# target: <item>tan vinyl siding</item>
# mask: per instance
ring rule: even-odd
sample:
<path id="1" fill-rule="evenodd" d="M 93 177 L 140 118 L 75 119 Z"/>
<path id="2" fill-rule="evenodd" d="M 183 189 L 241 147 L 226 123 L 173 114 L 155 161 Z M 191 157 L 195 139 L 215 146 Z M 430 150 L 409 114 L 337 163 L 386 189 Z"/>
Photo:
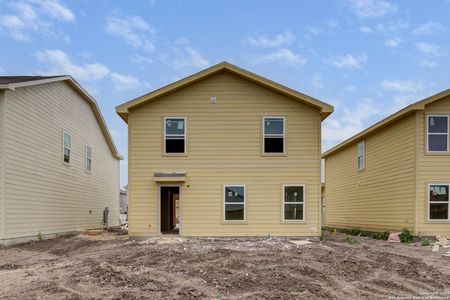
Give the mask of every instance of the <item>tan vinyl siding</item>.
<path id="1" fill-rule="evenodd" d="M 187 182 L 181 186 L 181 208 L 182 236 L 234 236 L 257 235 L 300 236 L 318 236 L 320 232 L 319 208 L 320 186 L 320 119 L 319 110 L 277 93 L 228 72 L 222 72 L 163 97 L 130 110 L 128 118 L 129 130 L 129 230 L 131 236 L 158 235 L 158 185 L 153 182 L 153 173 L 158 172 L 187 172 Z M 286 116 L 286 136 L 287 156 L 272 157 L 262 156 L 262 118 L 264 116 Z M 163 116 L 185 116 L 187 120 L 187 156 L 178 157 L 162 156 L 163 140 Z M 281 223 L 282 183 L 306 184 L 306 218 L 304 223 Z M 223 186 L 227 184 L 246 185 L 246 224 L 223 224 Z M 210 97 L 217 97 L 217 104 L 210 104 Z"/>
<path id="2" fill-rule="evenodd" d="M 5 101 L 4 100 L 4 91 L 0 91 L 0 239 L 2 239 L 4 235 L 5 219 L 4 196 L 5 187 L 4 186 L 4 156 L 3 152 L 4 146 L 4 128 L 5 118 L 4 111 L 5 113 L 4 105 Z"/>
<path id="3" fill-rule="evenodd" d="M 445 235 L 450 237 L 450 221 L 428 221 L 428 194 L 427 185 L 430 183 L 450 183 L 450 154 L 430 154 L 426 153 L 426 114 L 445 114 L 450 116 L 450 97 L 448 96 L 440 100 L 431 103 L 426 106 L 425 111 L 417 112 L 417 151 L 418 155 L 417 160 L 417 165 L 418 171 L 416 188 L 417 190 L 417 215 L 418 233 L 423 236 L 438 235 Z"/>
<path id="4" fill-rule="evenodd" d="M 110 225 L 118 225 L 119 197 L 119 161 L 113 157 L 92 109 L 87 102 L 65 82 L 55 82 L 20 88 L 6 92 L 5 172 L 6 196 L 5 210 L 6 214 L 5 238 L 34 236 L 40 231 L 45 234 L 74 231 L 101 226 L 103 208 L 110 207 Z M 71 161 L 70 166 L 63 164 L 62 151 L 62 139 L 63 129 L 71 134 Z M 93 146 L 93 168 L 91 173 L 85 171 L 85 154 L 86 144 Z"/>
<path id="5" fill-rule="evenodd" d="M 385 128 L 365 137 L 365 170 L 357 171 L 357 146 L 358 140 L 326 158 L 326 226 L 358 228 L 369 230 L 400 230 L 406 227 L 414 232 L 415 218 L 415 211 L 414 207 L 415 197 L 415 114 L 410 114 Z"/>

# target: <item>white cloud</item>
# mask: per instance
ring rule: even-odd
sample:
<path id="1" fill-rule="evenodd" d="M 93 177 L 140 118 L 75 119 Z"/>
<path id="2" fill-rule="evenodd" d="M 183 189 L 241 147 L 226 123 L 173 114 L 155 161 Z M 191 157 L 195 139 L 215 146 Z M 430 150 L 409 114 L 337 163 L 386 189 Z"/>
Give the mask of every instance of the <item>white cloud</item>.
<path id="1" fill-rule="evenodd" d="M 372 33 L 375 31 L 369 27 L 365 26 L 363 26 L 359 28 L 360 32 L 367 33 Z"/>
<path id="2" fill-rule="evenodd" d="M 385 43 L 386 45 L 387 46 L 392 48 L 396 48 L 396 47 L 400 46 L 400 45 L 403 41 L 404 40 L 399 37 L 394 37 L 387 39 Z"/>
<path id="3" fill-rule="evenodd" d="M 130 61 L 131 61 L 135 63 L 145 63 L 150 64 L 155 62 L 155 60 L 149 57 L 148 57 L 141 55 L 137 54 L 129 57 Z"/>
<path id="4" fill-rule="evenodd" d="M 172 60 L 172 64 L 175 69 L 194 68 L 200 69 L 208 67 L 210 65 L 209 61 L 202 56 L 197 50 L 187 45 L 182 48 L 183 49 L 178 49 L 177 54 L 178 52 L 178 58 Z"/>
<path id="5" fill-rule="evenodd" d="M 73 12 L 67 7 L 62 4 L 57 0 L 32 0 L 31 2 L 37 5 L 43 12 L 52 17 L 56 19 L 58 19 L 69 22 L 72 22 L 76 20 L 76 18 Z"/>
<path id="6" fill-rule="evenodd" d="M 353 85 L 349 85 L 345 87 L 345 90 L 349 92 L 355 92 L 357 89 L 357 87 Z"/>
<path id="7" fill-rule="evenodd" d="M 339 107 L 340 115 L 331 115 L 323 124 L 322 138 L 323 140 L 323 149 L 326 150 L 338 143 L 343 141 L 360 132 L 366 128 L 367 126 L 366 122 L 372 118 L 384 114 L 383 110 L 380 104 L 370 99 L 363 99 L 354 108 L 343 107 Z M 338 112 L 338 106 L 336 110 Z"/>
<path id="8" fill-rule="evenodd" d="M 265 35 L 261 35 L 253 37 L 247 37 L 244 39 L 244 43 L 245 43 L 255 46 L 267 48 L 271 48 L 280 47 L 288 45 L 291 45 L 295 38 L 289 31 L 284 32 L 286 33 L 280 34 L 279 34 L 273 37 L 269 37 Z"/>
<path id="9" fill-rule="evenodd" d="M 434 44 L 422 42 L 418 42 L 420 43 L 416 43 L 416 46 L 419 51 L 427 55 L 434 56 L 440 56 L 441 54 L 441 52 L 440 47 Z"/>
<path id="10" fill-rule="evenodd" d="M 416 36 L 429 36 L 445 32 L 446 28 L 442 25 L 439 23 L 431 21 L 429 21 L 425 23 L 416 28 L 412 31 L 412 34 Z"/>
<path id="11" fill-rule="evenodd" d="M 317 73 L 314 73 L 312 77 L 310 82 L 314 89 L 319 89 L 323 88 L 323 80 L 321 74 Z"/>
<path id="12" fill-rule="evenodd" d="M 26 42 L 31 41 L 33 35 L 38 34 L 51 37 L 58 40 L 69 41 L 69 38 L 55 28 L 56 26 L 50 22 L 49 18 L 72 22 L 75 21 L 75 15 L 71 12 L 72 11 L 55 0 L 46 0 L 42 1 L 31 0 L 27 1 L 10 2 L 8 13 L 0 14 L 0 29 L 8 33 L 13 38 L 19 41 Z"/>
<path id="13" fill-rule="evenodd" d="M 108 67 L 101 63 L 82 63 L 74 62 L 67 53 L 59 49 L 50 50 L 48 49 L 40 51 L 35 54 L 38 60 L 46 65 L 46 69 L 36 72 L 41 74 L 56 75 L 61 75 L 63 74 L 70 75 L 77 80 L 83 81 L 85 86 L 92 94 L 97 94 L 98 90 L 91 83 L 104 79 L 110 79 L 114 90 L 119 91 L 130 90 L 139 88 L 143 86 L 150 86 L 147 84 L 142 82 L 134 76 L 111 71 Z"/>
<path id="14" fill-rule="evenodd" d="M 338 68 L 343 69 L 358 69 L 362 68 L 364 64 L 367 60 L 367 56 L 364 52 L 364 54 L 356 56 L 349 54 L 342 56 L 335 57 L 328 60 L 328 62 Z"/>
<path id="15" fill-rule="evenodd" d="M 398 33 L 400 31 L 405 30 L 409 28 L 409 23 L 397 20 L 398 21 L 393 21 L 389 22 L 381 23 L 376 24 L 375 29 L 378 32 L 386 34 Z"/>
<path id="16" fill-rule="evenodd" d="M 429 68 L 433 68 L 437 66 L 437 63 L 433 61 L 427 60 L 424 60 L 420 61 L 419 65 L 423 67 Z"/>
<path id="17" fill-rule="evenodd" d="M 72 62 L 68 54 L 63 51 L 58 49 L 50 50 L 47 49 L 36 53 L 38 60 L 46 64 L 49 68 L 43 73 L 50 74 L 65 74 L 72 75 L 76 79 L 84 81 L 94 81 L 99 80 L 107 76 L 110 72 L 108 68 L 104 64 L 98 63 L 92 63 L 90 64 L 86 63 L 80 64 Z"/>
<path id="18" fill-rule="evenodd" d="M 363 18 L 379 18 L 384 16 L 390 13 L 394 13 L 397 9 L 396 5 L 390 2 L 382 0 L 348 0 L 344 2 L 348 8 L 350 8 L 358 17 Z"/>
<path id="19" fill-rule="evenodd" d="M 380 86 L 384 89 L 389 91 L 393 91 L 405 93 L 420 92 L 423 90 L 423 85 L 421 82 L 409 80 L 401 80 L 387 79 L 380 82 Z"/>
<path id="20" fill-rule="evenodd" d="M 125 18 L 111 17 L 107 20 L 106 31 L 110 34 L 118 37 L 124 40 L 126 43 L 134 48 L 143 50 L 147 52 L 152 52 L 155 50 L 155 46 L 153 40 L 156 33 L 156 30 L 146 22 L 141 17 L 137 16 L 133 16 Z"/>
<path id="21" fill-rule="evenodd" d="M 282 48 L 270 53 L 262 55 L 253 59 L 253 63 L 257 64 L 264 63 L 278 62 L 286 65 L 297 66 L 301 67 L 305 65 L 308 60 L 301 55 L 297 54 L 290 50 L 285 48 Z"/>
<path id="22" fill-rule="evenodd" d="M 110 74 L 114 89 L 119 90 L 131 90 L 136 89 L 142 85 L 142 83 L 136 78 L 130 75 L 125 75 L 113 72 L 110 73 Z"/>

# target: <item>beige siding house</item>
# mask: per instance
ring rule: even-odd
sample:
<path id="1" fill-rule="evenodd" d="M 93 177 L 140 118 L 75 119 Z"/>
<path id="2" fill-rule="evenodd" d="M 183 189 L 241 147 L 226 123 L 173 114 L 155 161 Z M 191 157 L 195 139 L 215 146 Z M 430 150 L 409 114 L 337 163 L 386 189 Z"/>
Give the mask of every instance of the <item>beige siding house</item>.
<path id="1" fill-rule="evenodd" d="M 415 103 L 392 115 L 326 152 L 322 156 L 325 160 L 326 202 L 326 216 L 325 225 L 335 227 L 396 231 L 407 228 L 416 235 L 422 236 L 443 235 L 450 236 L 450 212 L 449 195 L 450 173 L 449 129 L 450 107 L 450 89 Z"/>
<path id="2" fill-rule="evenodd" d="M 237 67 L 224 62 L 117 107 L 118 114 L 129 124 L 129 234 L 136 237 L 155 236 L 165 233 L 178 233 L 185 236 L 320 236 L 320 163 L 321 123 L 333 110 L 332 106 Z"/>
<path id="3" fill-rule="evenodd" d="M 109 207 L 109 225 L 117 225 L 119 208 L 119 161 L 121 157 L 117 151 L 96 103 L 70 76 L 43 77 L 29 76 L 2 76 L 0 80 L 0 244 L 9 244 L 36 238 L 39 232 L 44 236 L 102 226 L 104 208 Z"/>

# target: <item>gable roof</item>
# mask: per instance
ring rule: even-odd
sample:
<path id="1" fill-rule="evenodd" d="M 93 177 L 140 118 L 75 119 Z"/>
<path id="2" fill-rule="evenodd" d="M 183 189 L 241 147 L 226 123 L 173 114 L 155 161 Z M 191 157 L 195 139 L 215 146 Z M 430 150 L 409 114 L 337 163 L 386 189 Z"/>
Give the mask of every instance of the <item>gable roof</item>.
<path id="1" fill-rule="evenodd" d="M 395 121 L 404 117 L 408 115 L 413 112 L 420 110 L 424 110 L 426 105 L 441 99 L 445 97 L 450 96 L 450 88 L 441 92 L 416 102 L 387 117 L 371 126 L 359 133 L 339 144 L 327 151 L 322 154 L 322 158 L 325 158 L 337 152 L 348 145 L 349 145 L 387 126 Z"/>
<path id="2" fill-rule="evenodd" d="M 275 82 L 253 73 L 226 62 L 222 62 L 185 78 L 168 85 L 127 102 L 116 107 L 116 111 L 122 119 L 126 122 L 128 121 L 128 111 L 133 108 L 153 100 L 157 98 L 204 79 L 223 71 L 226 71 L 256 83 L 272 90 L 276 92 L 292 98 L 320 109 L 321 120 L 323 120 L 333 112 L 333 106 L 294 90 Z"/>
<path id="3" fill-rule="evenodd" d="M 17 88 L 60 81 L 64 81 L 68 83 L 74 90 L 86 100 L 92 109 L 100 127 L 104 135 L 108 145 L 114 157 L 120 160 L 124 158 L 119 154 L 112 138 L 109 131 L 105 121 L 102 115 L 95 99 L 90 96 L 85 89 L 80 86 L 71 76 L 67 75 L 62 75 L 60 76 L 0 76 L 0 90 L 11 90 L 13 91 Z"/>

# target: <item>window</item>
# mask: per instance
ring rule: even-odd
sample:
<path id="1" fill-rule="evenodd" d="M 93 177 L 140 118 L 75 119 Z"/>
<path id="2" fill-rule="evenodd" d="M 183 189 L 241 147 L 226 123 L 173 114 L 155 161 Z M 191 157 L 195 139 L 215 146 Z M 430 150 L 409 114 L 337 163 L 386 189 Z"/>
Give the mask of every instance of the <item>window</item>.
<path id="1" fill-rule="evenodd" d="M 225 221 L 245 221 L 245 186 L 242 185 L 224 186 L 224 217 Z"/>
<path id="2" fill-rule="evenodd" d="M 429 220 L 449 220 L 449 184 L 429 184 Z"/>
<path id="3" fill-rule="evenodd" d="M 70 163 L 71 145 L 71 136 L 67 132 L 63 132 L 63 161 L 66 163 Z"/>
<path id="4" fill-rule="evenodd" d="M 91 146 L 87 145 L 86 146 L 86 170 L 90 172 L 92 169 L 92 165 L 93 151 Z"/>
<path id="5" fill-rule="evenodd" d="M 165 150 L 164 148 L 165 153 L 170 154 L 174 153 L 175 154 L 185 154 L 186 128 L 185 124 L 187 119 L 183 118 L 176 118 L 168 117 L 164 119 L 165 126 L 164 133 L 164 140 L 165 140 L 164 144 Z"/>
<path id="6" fill-rule="evenodd" d="M 363 142 L 358 143 L 357 148 L 357 160 L 358 170 L 362 170 L 365 169 L 365 141 L 361 141 Z"/>
<path id="7" fill-rule="evenodd" d="M 304 221 L 304 185 L 283 185 L 283 221 Z"/>
<path id="8" fill-rule="evenodd" d="M 284 140 L 285 130 L 285 121 L 284 117 L 263 117 L 263 151 L 265 154 L 280 153 L 285 153 L 285 144 Z"/>
<path id="9" fill-rule="evenodd" d="M 448 152 L 448 116 L 442 115 L 428 115 L 427 118 L 427 148 L 428 152 Z"/>

